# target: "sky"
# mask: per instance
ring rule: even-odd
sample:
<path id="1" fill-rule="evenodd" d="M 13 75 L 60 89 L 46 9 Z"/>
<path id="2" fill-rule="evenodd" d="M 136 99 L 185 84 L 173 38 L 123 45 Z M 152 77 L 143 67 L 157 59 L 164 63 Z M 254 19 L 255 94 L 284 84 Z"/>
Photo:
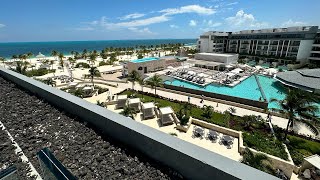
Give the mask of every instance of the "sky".
<path id="1" fill-rule="evenodd" d="M 204 32 L 209 31 L 236 31 L 250 29 L 256 29 L 308 25 L 320 25 L 320 0 L 156 0 L 50 0 L 1 0 L 0 11 L 0 42 L 25 42 L 48 41 L 105 40 L 144 39 L 162 39 L 173 38 L 177 39 L 186 38 L 196 38 Z"/>

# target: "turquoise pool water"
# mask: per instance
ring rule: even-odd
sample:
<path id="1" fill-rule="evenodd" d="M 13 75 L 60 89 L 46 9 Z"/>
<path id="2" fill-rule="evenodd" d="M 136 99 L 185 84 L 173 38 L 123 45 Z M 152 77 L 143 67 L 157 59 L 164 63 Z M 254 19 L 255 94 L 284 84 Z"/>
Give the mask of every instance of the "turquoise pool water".
<path id="1" fill-rule="evenodd" d="M 164 84 L 170 84 L 176 86 L 180 86 L 189 88 L 199 90 L 220 94 L 238 97 L 244 98 L 252 100 L 259 100 L 260 96 L 262 99 L 262 95 L 258 87 L 258 85 L 253 75 L 239 84 L 234 87 L 230 87 L 221 85 L 214 84 L 210 84 L 204 87 L 199 86 L 183 81 L 178 80 L 176 79 L 172 81 L 165 81 Z M 273 98 L 281 100 L 285 98 L 285 92 L 284 88 L 281 83 L 274 79 L 269 77 L 258 75 L 259 81 L 267 99 L 269 101 L 268 108 L 275 108 L 279 109 L 278 103 L 270 103 L 270 99 Z M 320 108 L 320 103 L 315 104 Z M 320 115 L 319 111 L 316 115 Z"/>
<path id="2" fill-rule="evenodd" d="M 148 57 L 150 58 L 145 58 L 133 60 L 130 62 L 137 63 L 138 63 L 150 61 L 158 60 L 160 58 Z"/>

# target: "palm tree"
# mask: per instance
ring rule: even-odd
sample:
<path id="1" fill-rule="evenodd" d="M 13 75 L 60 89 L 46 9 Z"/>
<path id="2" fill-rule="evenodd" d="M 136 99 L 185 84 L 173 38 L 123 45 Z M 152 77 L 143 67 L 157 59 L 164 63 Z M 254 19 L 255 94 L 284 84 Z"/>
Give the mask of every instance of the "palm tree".
<path id="1" fill-rule="evenodd" d="M 17 55 L 12 55 L 12 59 L 16 60 L 18 57 Z"/>
<path id="2" fill-rule="evenodd" d="M 54 87 L 52 86 L 56 86 L 56 81 L 55 81 L 51 78 L 47 78 L 49 79 L 43 80 L 44 83 L 48 85 Z"/>
<path id="3" fill-rule="evenodd" d="M 143 90 L 144 86 L 146 83 L 142 78 L 141 79 L 140 77 L 138 81 L 141 87 L 142 95 L 142 100 L 144 97 Z"/>
<path id="4" fill-rule="evenodd" d="M 58 51 L 54 50 L 51 52 L 51 56 L 55 57 L 55 60 L 56 58 L 59 54 Z"/>
<path id="5" fill-rule="evenodd" d="M 91 67 L 89 70 L 90 78 L 91 76 L 91 81 L 93 85 L 94 88 L 94 81 L 93 80 L 94 76 L 96 76 L 100 73 L 98 69 L 96 68 L 98 67 Z"/>
<path id="6" fill-rule="evenodd" d="M 154 87 L 155 93 L 155 103 L 156 101 L 156 94 L 157 96 L 156 92 L 156 88 L 162 86 L 162 80 L 160 76 L 156 74 L 155 75 L 147 80 L 147 84 L 151 86 L 153 89 Z"/>
<path id="7" fill-rule="evenodd" d="M 34 55 L 33 54 L 32 52 L 28 52 L 27 54 L 27 58 L 29 58 L 30 60 L 30 64 L 31 63 L 31 59 L 30 58 Z"/>
<path id="8" fill-rule="evenodd" d="M 97 54 L 93 53 L 92 52 L 89 56 L 90 62 L 92 66 L 93 66 L 97 56 Z"/>
<path id="9" fill-rule="evenodd" d="M 2 61 L 3 67 L 5 67 L 5 58 L 1 57 L 0 58 L 1 63 Z"/>
<path id="10" fill-rule="evenodd" d="M 26 75 L 27 71 L 27 63 L 26 62 L 18 61 L 16 62 L 17 64 L 15 69 L 11 69 L 21 74 Z"/>
<path id="11" fill-rule="evenodd" d="M 84 49 L 82 53 L 82 57 L 86 60 L 88 54 L 87 49 Z"/>
<path id="12" fill-rule="evenodd" d="M 231 116 L 232 115 L 235 113 L 236 113 L 236 109 L 234 107 L 230 107 L 229 109 L 228 107 L 228 110 Z"/>
<path id="13" fill-rule="evenodd" d="M 250 149 L 246 148 L 243 154 L 243 160 L 242 158 L 241 162 L 252 167 L 269 173 L 272 174 L 274 173 L 271 166 L 266 163 L 271 161 L 270 160 L 266 155 L 260 153 L 256 154 L 253 153 Z"/>
<path id="14" fill-rule="evenodd" d="M 125 106 L 122 112 L 120 112 L 120 114 L 131 118 L 133 119 L 134 115 L 136 115 L 136 112 L 133 108 L 129 106 Z"/>
<path id="15" fill-rule="evenodd" d="M 208 105 L 204 105 L 203 108 L 203 116 L 207 118 L 211 118 L 213 114 L 214 110 L 214 108 L 213 107 L 209 105 L 208 107 Z"/>
<path id="16" fill-rule="evenodd" d="M 134 90 L 134 88 L 135 82 L 140 80 L 140 74 L 135 70 L 133 70 L 130 74 L 129 72 L 128 79 L 131 83 L 132 81 L 132 90 Z"/>
<path id="17" fill-rule="evenodd" d="M 271 109 L 285 115 L 288 119 L 287 127 L 286 127 L 284 140 L 286 140 L 288 132 L 289 126 L 293 126 L 294 120 L 301 120 L 301 118 L 310 118 L 310 114 L 314 114 L 318 111 L 318 107 L 312 104 L 318 101 L 320 99 L 313 94 L 299 89 L 294 89 L 288 88 L 288 90 L 285 99 L 281 100 L 276 99 L 272 98 L 269 102 L 275 102 L 279 105 L 280 109 L 274 109 L 276 108 Z"/>

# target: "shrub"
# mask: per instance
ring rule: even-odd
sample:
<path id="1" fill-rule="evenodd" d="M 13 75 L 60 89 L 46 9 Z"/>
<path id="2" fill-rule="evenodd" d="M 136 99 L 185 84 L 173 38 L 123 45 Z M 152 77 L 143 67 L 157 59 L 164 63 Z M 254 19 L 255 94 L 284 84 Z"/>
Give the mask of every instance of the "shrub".
<path id="1" fill-rule="evenodd" d="M 90 68 L 90 65 L 86 63 L 80 62 L 82 63 L 78 63 L 74 66 L 77 68 L 81 67 L 86 68 Z"/>
<path id="2" fill-rule="evenodd" d="M 109 91 L 109 89 L 108 88 L 104 88 L 99 86 L 93 86 L 95 87 L 93 88 L 98 90 L 98 94 L 99 94 Z"/>
<path id="3" fill-rule="evenodd" d="M 168 133 L 173 136 L 178 136 L 176 135 L 178 134 L 174 133 L 170 132 L 172 133 Z"/>
<path id="4" fill-rule="evenodd" d="M 100 63 L 99 61 L 99 66 L 110 65 L 109 63 L 102 61 Z"/>
<path id="5" fill-rule="evenodd" d="M 39 68 L 41 69 L 36 69 L 29 71 L 26 72 L 26 76 L 30 77 L 35 76 L 42 76 L 49 73 L 55 72 L 55 70 L 50 70 L 43 68 Z"/>

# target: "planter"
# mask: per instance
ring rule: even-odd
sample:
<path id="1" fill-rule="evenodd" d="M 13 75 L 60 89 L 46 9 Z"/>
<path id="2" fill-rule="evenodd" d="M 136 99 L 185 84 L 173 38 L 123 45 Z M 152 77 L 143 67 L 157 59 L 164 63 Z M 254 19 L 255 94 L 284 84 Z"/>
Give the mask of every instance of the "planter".
<path id="1" fill-rule="evenodd" d="M 178 124 L 176 125 L 176 129 L 180 131 L 187 132 L 191 125 L 192 121 L 192 117 L 190 116 L 188 123 L 185 125 Z"/>

